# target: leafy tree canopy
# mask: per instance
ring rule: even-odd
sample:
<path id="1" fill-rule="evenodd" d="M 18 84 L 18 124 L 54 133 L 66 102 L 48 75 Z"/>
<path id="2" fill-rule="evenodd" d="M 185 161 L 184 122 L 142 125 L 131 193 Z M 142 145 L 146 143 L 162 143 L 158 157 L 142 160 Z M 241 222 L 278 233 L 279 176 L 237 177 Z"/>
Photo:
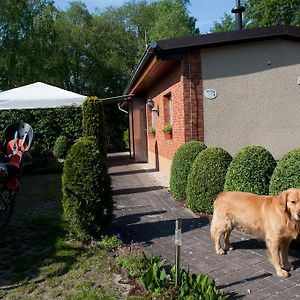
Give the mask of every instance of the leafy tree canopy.
<path id="1" fill-rule="evenodd" d="M 148 3 L 144 0 L 138 1 L 130 1 L 118 8 L 110 7 L 95 14 L 91 14 L 84 3 L 79 1 L 72 1 L 66 10 L 58 10 L 52 0 L 1 0 L 0 5 L 0 91 L 39 81 L 58 86 L 78 93 L 101 98 L 120 95 L 124 89 L 131 75 L 132 71 L 139 61 L 148 44 L 158 39 L 171 38 L 186 35 L 195 34 L 199 32 L 195 26 L 196 21 L 187 10 L 189 0 L 164 0 Z M 106 109 L 108 133 L 120 136 L 127 125 L 126 115 L 110 105 Z"/>
<path id="2" fill-rule="evenodd" d="M 244 15 L 244 25 L 246 28 L 261 27 L 266 27 L 281 24 L 296 26 L 300 26 L 300 0 L 246 0 L 241 2 L 246 9 Z M 220 22 L 215 22 L 212 28 L 211 27 L 211 32 L 219 32 L 226 31 L 234 29 L 234 15 L 224 14 L 224 16 Z"/>

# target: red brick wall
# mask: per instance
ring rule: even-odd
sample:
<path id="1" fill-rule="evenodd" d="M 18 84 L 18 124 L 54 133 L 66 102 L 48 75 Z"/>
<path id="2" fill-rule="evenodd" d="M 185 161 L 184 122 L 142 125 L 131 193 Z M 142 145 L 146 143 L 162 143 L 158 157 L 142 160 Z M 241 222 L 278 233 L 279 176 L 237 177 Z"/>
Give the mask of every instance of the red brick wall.
<path id="1" fill-rule="evenodd" d="M 203 118 L 202 85 L 201 62 L 201 55 L 200 50 L 190 50 L 184 55 L 183 64 L 183 76 L 184 96 L 183 96 L 185 108 L 185 133 L 185 141 L 197 140 L 202 141 L 204 140 L 204 125 Z"/>
<path id="2" fill-rule="evenodd" d="M 155 153 L 159 156 L 172 160 L 173 157 L 178 147 L 191 140 L 198 140 L 203 141 L 204 137 L 203 120 L 202 88 L 201 65 L 201 61 L 200 50 L 195 51 L 190 51 L 184 54 L 183 60 L 177 64 L 172 68 L 165 71 L 164 75 L 159 78 L 149 91 L 147 95 L 147 99 L 151 98 L 154 102 L 154 107 L 159 109 L 159 114 L 156 118 L 156 133 L 154 138 L 148 133 L 148 151 Z M 172 101 L 173 128 L 172 139 L 169 140 L 164 138 L 163 128 L 169 119 L 168 112 L 163 103 L 167 101 L 164 96 L 171 93 Z M 151 127 L 151 111 L 147 108 L 147 120 L 148 128 Z"/>

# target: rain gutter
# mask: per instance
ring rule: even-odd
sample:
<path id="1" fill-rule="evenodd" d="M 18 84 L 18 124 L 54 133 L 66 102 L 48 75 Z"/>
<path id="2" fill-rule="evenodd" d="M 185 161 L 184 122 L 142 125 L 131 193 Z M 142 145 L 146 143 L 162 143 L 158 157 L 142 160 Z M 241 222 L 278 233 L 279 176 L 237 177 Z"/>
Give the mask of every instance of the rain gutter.
<path id="1" fill-rule="evenodd" d="M 147 49 L 144 53 L 138 65 L 134 71 L 132 76 L 123 93 L 123 95 L 126 95 L 132 87 L 136 80 L 139 76 L 152 55 L 156 52 L 157 44 L 158 43 L 154 42 L 149 45 Z"/>

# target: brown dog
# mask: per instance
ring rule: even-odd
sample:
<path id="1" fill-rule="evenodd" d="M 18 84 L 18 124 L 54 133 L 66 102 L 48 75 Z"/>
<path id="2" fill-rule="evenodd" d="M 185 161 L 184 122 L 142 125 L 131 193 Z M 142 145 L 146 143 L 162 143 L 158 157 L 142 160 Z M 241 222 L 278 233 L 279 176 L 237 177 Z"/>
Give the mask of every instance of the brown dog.
<path id="1" fill-rule="evenodd" d="M 219 194 L 214 204 L 214 211 L 211 226 L 211 236 L 215 243 L 215 249 L 217 254 L 223 254 L 227 251 L 232 249 L 229 240 L 230 234 L 236 224 L 248 232 L 262 238 L 266 241 L 269 256 L 278 276 L 286 277 L 290 275 L 287 271 L 291 270 L 291 266 L 288 261 L 288 251 L 291 240 L 296 239 L 300 229 L 300 189 L 291 188 L 276 196 L 263 196 L 242 192 L 223 192 Z M 224 248 L 221 247 L 220 238 L 224 234 Z"/>

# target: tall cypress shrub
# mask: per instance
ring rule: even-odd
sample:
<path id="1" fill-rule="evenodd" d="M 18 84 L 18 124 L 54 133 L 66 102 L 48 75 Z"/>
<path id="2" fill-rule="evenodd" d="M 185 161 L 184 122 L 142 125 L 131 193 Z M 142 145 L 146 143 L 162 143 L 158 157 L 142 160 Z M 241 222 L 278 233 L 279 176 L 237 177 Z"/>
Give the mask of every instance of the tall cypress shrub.
<path id="1" fill-rule="evenodd" d="M 82 123 L 83 135 L 84 137 L 95 136 L 97 141 L 98 146 L 101 153 L 106 156 L 107 151 L 106 147 L 107 147 L 105 127 L 105 123 L 103 105 L 102 100 L 95 96 L 93 97 L 88 97 L 84 102 L 82 108 Z"/>
<path id="2" fill-rule="evenodd" d="M 83 241 L 88 240 L 92 237 L 98 237 L 103 233 L 109 230 L 111 226 L 113 211 L 113 205 L 111 183 L 106 164 L 105 158 L 99 150 L 95 137 L 84 137 L 72 146 L 67 155 L 64 165 L 62 180 L 62 188 L 63 196 L 62 201 L 65 219 L 67 220 L 70 232 L 78 239 Z"/>

